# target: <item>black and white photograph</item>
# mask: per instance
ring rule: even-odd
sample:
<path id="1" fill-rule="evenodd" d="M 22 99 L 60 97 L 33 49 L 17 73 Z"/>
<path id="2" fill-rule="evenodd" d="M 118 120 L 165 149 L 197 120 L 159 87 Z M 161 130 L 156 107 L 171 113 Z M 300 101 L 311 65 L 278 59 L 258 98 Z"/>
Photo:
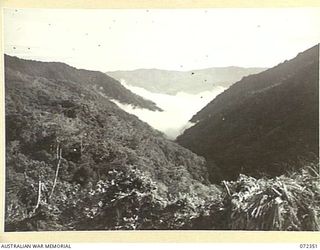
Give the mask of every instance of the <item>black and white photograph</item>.
<path id="1" fill-rule="evenodd" d="M 319 66 L 320 8 L 257 8 L 93 9 L 3 8 L 3 39 L 5 126 L 5 179 L 4 232 L 67 231 L 171 230 L 242 231 L 320 231 L 319 104 Z"/>

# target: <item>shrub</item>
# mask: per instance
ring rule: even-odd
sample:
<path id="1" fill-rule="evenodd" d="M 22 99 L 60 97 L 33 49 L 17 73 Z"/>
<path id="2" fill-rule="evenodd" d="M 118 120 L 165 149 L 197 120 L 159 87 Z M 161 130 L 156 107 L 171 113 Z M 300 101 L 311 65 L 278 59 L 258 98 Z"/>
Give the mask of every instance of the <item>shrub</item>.
<path id="1" fill-rule="evenodd" d="M 224 202 L 227 215 L 229 219 L 228 224 L 228 228 L 236 230 L 320 230 L 320 177 L 317 164 L 306 167 L 300 171 L 287 176 L 282 176 L 271 179 L 262 178 L 258 180 L 252 177 L 241 175 L 237 181 L 231 182 L 224 182 L 226 190 Z"/>

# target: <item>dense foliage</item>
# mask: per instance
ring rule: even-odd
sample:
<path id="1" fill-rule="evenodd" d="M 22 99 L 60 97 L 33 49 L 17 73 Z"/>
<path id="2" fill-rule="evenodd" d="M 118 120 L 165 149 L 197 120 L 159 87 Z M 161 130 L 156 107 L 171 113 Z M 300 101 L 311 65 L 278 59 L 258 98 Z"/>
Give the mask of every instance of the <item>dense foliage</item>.
<path id="1" fill-rule="evenodd" d="M 257 179 L 243 175 L 240 175 L 237 181 L 223 182 L 221 190 L 214 186 L 206 187 L 207 194 L 203 195 L 194 191 L 185 194 L 179 193 L 177 195 L 163 194 L 156 182 L 139 170 L 131 166 L 118 170 L 110 170 L 106 173 L 106 177 L 95 184 L 83 187 L 65 182 L 59 182 L 54 196 L 49 199 L 50 188 L 44 188 L 43 198 L 39 207 L 34 209 L 36 201 L 36 188 L 29 190 L 20 188 L 23 196 L 32 198 L 29 203 L 15 196 L 11 188 L 8 189 L 6 220 L 7 230 L 12 231 L 47 230 L 100 230 L 189 229 L 249 230 L 303 230 L 320 231 L 320 182 L 319 165 L 314 166 L 307 166 L 298 172 L 269 179 L 265 178 Z M 20 185 L 31 185 L 27 180 Z M 51 182 L 45 182 L 46 187 L 50 187 Z"/>
<path id="2" fill-rule="evenodd" d="M 64 216 L 65 210 L 64 206 L 70 206 L 62 200 L 77 201 L 77 196 L 68 198 L 67 192 L 74 192 L 82 197 L 91 197 L 93 203 L 97 197 L 87 196 L 90 192 L 89 186 L 93 187 L 111 177 L 108 171 L 116 171 L 125 176 L 130 176 L 128 169 L 134 168 L 149 177 L 156 185 L 159 195 L 173 202 L 182 193 L 192 193 L 204 195 L 211 191 L 205 184 L 209 184 L 204 159 L 194 154 L 190 151 L 168 140 L 160 133 L 141 121 L 136 117 L 123 111 L 113 103 L 94 85 L 75 82 L 71 79 L 77 79 L 79 71 L 62 64 L 53 64 L 59 67 L 60 71 L 38 62 L 31 62 L 14 58 L 6 57 L 5 83 L 6 88 L 6 221 L 8 230 L 18 223 L 20 228 L 20 222 L 36 221 L 35 217 L 44 215 L 38 211 L 45 209 L 53 211 L 58 221 L 52 220 L 50 225 L 30 226 L 38 230 L 52 229 L 56 227 L 62 230 L 68 228 L 68 218 L 84 218 L 81 214 L 77 216 Z M 116 224 L 109 223 L 100 227 L 116 228 Z M 78 207 L 85 207 L 83 198 L 79 198 Z M 80 219 L 74 219 L 80 223 L 73 226 L 81 228 Z M 138 192 L 147 192 L 151 191 L 142 189 Z M 73 190 L 78 187 L 80 191 Z M 17 60 L 19 65 L 14 65 Z"/>
<path id="3" fill-rule="evenodd" d="M 319 44 L 294 58 L 258 74 L 245 77 L 218 96 L 192 118 L 191 122 L 198 122 L 195 126 L 188 129 L 177 140 L 180 144 L 205 157 L 208 163 L 211 181 L 218 183 L 223 180 L 235 180 L 239 173 L 255 176 L 259 178 L 263 176 L 275 176 L 283 174 L 293 166 L 298 169 L 303 167 L 295 163 L 301 160 L 308 160 L 312 162 L 318 158 L 319 149 Z"/>
<path id="4" fill-rule="evenodd" d="M 241 175 L 237 181 L 229 182 L 223 182 L 226 189 L 224 204 L 227 204 L 226 209 L 226 217 L 229 221 L 227 227 L 234 230 L 305 230 L 320 231 L 320 180 L 319 165 L 311 165 L 304 168 L 297 172 L 284 176 L 276 177 L 272 179 L 263 178 L 258 180 L 252 177 Z"/>
<path id="5" fill-rule="evenodd" d="M 60 71 L 47 65 L 15 59 L 6 65 L 5 73 L 6 95 L 6 194 L 5 231 L 79 230 L 118 230 L 217 229 L 270 230 L 319 230 L 320 185 L 318 165 L 311 167 L 305 167 L 300 171 L 270 179 L 265 177 L 258 179 L 242 175 L 234 182 L 222 182 L 220 186 L 210 184 L 204 158 L 200 157 L 179 145 L 166 139 L 163 135 L 135 117 L 121 110 L 90 81 L 86 84 L 73 81 L 80 71 L 58 63 Z"/>
<path id="6" fill-rule="evenodd" d="M 37 191 L 35 187 L 28 193 L 24 193 L 25 197 L 31 198 L 29 203 L 14 196 L 12 189 L 8 189 L 6 219 L 6 228 L 10 231 L 51 230 L 124 230 L 147 229 L 189 229 L 197 224 L 193 221 L 202 216 L 209 215 L 209 208 L 215 204 L 218 208 L 221 201 L 218 190 L 212 187 L 211 192 L 207 186 L 210 196 L 202 196 L 193 192 L 186 194 L 177 193 L 177 195 L 163 194 L 154 181 L 139 170 L 129 166 L 125 169 L 119 170 L 110 170 L 106 173 L 106 177 L 95 184 L 84 187 L 80 185 L 73 185 L 67 182 L 59 182 L 54 197 L 49 197 L 51 181 L 45 182 L 45 186 L 42 199 L 39 207 L 35 209 Z M 25 181 L 23 184 L 33 186 L 32 184 Z"/>
<path id="7" fill-rule="evenodd" d="M 5 63 L 6 71 L 10 70 L 16 72 L 18 76 L 27 75 L 30 77 L 40 78 L 49 80 L 58 81 L 62 84 L 65 82 L 71 83 L 83 88 L 94 88 L 110 98 L 116 99 L 122 103 L 130 104 L 137 107 L 153 110 L 161 110 L 152 101 L 143 99 L 143 98 L 133 93 L 129 90 L 123 87 L 118 81 L 101 72 L 77 69 L 66 64 L 58 62 L 42 62 L 29 60 L 25 60 L 15 57 L 5 55 Z"/>

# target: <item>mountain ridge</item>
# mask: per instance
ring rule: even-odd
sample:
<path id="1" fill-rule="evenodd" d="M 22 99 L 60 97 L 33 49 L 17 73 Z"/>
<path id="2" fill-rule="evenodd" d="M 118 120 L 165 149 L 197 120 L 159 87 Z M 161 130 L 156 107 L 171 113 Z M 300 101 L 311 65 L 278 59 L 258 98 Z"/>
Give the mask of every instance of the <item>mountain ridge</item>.
<path id="1" fill-rule="evenodd" d="M 319 95 L 319 44 L 301 53 L 294 58 L 279 64 L 272 68 L 255 75 L 248 76 L 237 82 L 215 98 L 205 107 L 192 117 L 191 122 L 197 123 L 177 138 L 178 143 L 205 157 L 207 160 L 212 182 L 218 182 L 223 179 L 235 179 L 240 172 L 246 174 L 260 177 L 264 174 L 273 176 L 285 173 L 287 165 L 294 165 L 298 168 L 299 160 L 317 160 L 319 149 L 318 143 L 319 133 L 318 123 L 319 109 L 318 105 Z"/>
<path id="2" fill-rule="evenodd" d="M 156 104 L 149 100 L 147 100 L 133 93 L 121 85 L 118 81 L 107 75 L 101 72 L 82 69 L 78 69 L 65 63 L 57 62 L 43 62 L 35 60 L 27 60 L 5 54 L 4 56 L 5 66 L 13 70 L 32 76 L 43 77 L 49 79 L 73 81 L 86 87 L 96 88 L 96 90 L 110 97 L 118 100 L 123 103 L 131 104 L 137 107 L 161 111 L 161 109 L 156 106 Z"/>
<path id="3" fill-rule="evenodd" d="M 180 92 L 185 92 L 191 94 L 196 94 L 205 91 L 209 91 L 217 86 L 228 87 L 234 82 L 241 79 L 244 76 L 260 72 L 266 68 L 245 68 L 233 66 L 229 67 L 217 67 L 202 69 L 183 71 L 175 71 L 156 69 L 138 69 L 130 71 L 111 71 L 106 73 L 119 80 L 125 80 L 127 84 L 137 87 L 141 87 L 152 92 L 174 95 Z"/>
<path id="4" fill-rule="evenodd" d="M 95 88 L 87 87 L 84 83 L 71 81 L 67 77 L 45 78 L 46 69 L 54 75 L 63 74 L 65 69 L 38 64 L 36 70 L 33 62 L 30 67 L 28 60 L 18 63 L 16 58 L 14 62 L 5 64 L 5 118 L 6 140 L 6 231 L 55 230 L 68 230 L 119 229 L 119 223 L 126 229 L 132 229 L 135 224 L 143 223 L 145 228 L 155 227 L 148 218 L 141 220 L 141 216 L 146 216 L 152 210 L 147 210 L 146 214 L 140 214 L 142 205 L 152 209 L 167 205 L 169 201 L 174 202 L 184 193 L 196 193 L 202 195 L 212 192 L 218 194 L 218 189 L 207 186 L 209 182 L 204 158 L 197 155 L 174 142 L 168 140 L 160 133 L 133 115 L 126 113 L 110 100 L 97 92 Z M 154 223 L 163 224 L 166 229 L 170 226 L 155 219 Z M 101 214 L 96 215 L 97 208 L 101 210 Z M 172 216 L 174 225 L 179 226 Z M 29 75 L 28 68 L 34 69 Z M 68 74 L 73 74 L 68 66 Z M 106 189 L 101 189 L 101 185 L 106 185 Z M 120 212 L 128 215 L 119 216 Z"/>
<path id="5" fill-rule="evenodd" d="M 66 77 L 54 79 L 34 74 L 29 76 L 27 70 L 20 70 L 7 64 L 5 68 L 5 115 L 6 143 L 5 232 L 27 231 L 122 230 L 288 230 L 319 230 L 319 180 L 318 165 L 309 166 L 296 173 L 271 179 L 262 178 L 258 180 L 241 174 L 236 182 L 224 181 L 222 186 L 210 185 L 204 158 L 197 155 L 175 143 L 165 139 L 163 135 L 136 117 L 125 112 L 112 102 L 110 97 L 100 94 L 97 88 L 89 87 L 80 82 L 74 82 Z M 63 74 L 55 67 L 51 67 L 52 75 Z"/>

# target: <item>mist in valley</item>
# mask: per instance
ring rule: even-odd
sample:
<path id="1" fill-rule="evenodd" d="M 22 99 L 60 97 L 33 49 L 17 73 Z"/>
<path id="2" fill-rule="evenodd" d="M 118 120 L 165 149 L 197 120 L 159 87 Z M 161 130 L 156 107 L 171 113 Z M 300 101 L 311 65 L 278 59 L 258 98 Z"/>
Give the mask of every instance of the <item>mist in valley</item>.
<path id="1" fill-rule="evenodd" d="M 211 91 L 206 91 L 196 94 L 191 94 L 183 92 L 179 92 L 175 95 L 156 93 L 151 92 L 143 88 L 133 86 L 128 84 L 125 80 L 120 80 L 122 85 L 136 94 L 156 103 L 157 106 L 164 111 L 151 111 L 151 110 L 134 107 L 133 105 L 120 103 L 119 101 L 113 100 L 119 107 L 129 113 L 137 116 L 141 120 L 147 123 L 154 128 L 164 133 L 169 139 L 173 140 L 186 129 L 194 125 L 195 124 L 188 121 L 200 110 L 219 94 L 225 90 L 225 88 L 221 86 L 214 87 Z"/>
<path id="2" fill-rule="evenodd" d="M 90 232 L 142 230 L 200 230 L 208 232 L 212 230 L 267 231 L 320 231 L 319 108 L 319 72 L 320 8 L 241 8 L 77 9 L 5 8 L 3 12 L 4 115 L 5 135 L 5 158 L 3 162 L 4 232 L 44 231 Z"/>

